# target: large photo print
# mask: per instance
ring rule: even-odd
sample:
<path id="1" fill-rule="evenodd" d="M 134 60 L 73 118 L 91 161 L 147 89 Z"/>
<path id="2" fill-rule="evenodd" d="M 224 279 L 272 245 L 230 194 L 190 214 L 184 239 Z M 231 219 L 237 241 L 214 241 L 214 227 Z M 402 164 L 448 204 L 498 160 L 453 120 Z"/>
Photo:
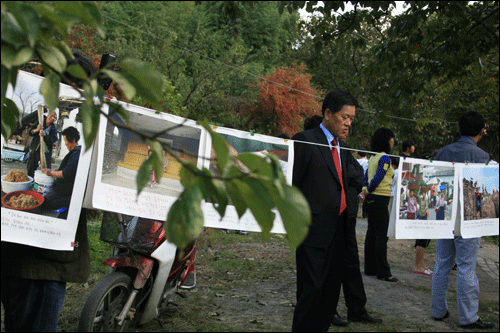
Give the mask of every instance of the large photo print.
<path id="1" fill-rule="evenodd" d="M 459 178 L 461 183 L 460 194 L 462 206 L 461 217 L 461 237 L 468 238 L 492 235 L 498 235 L 499 231 L 499 169 L 498 164 L 490 166 L 482 164 L 460 164 L 457 166 Z"/>
<path id="2" fill-rule="evenodd" d="M 407 158 L 400 160 L 398 171 L 398 179 L 395 203 L 396 207 L 396 224 L 395 237 L 399 239 L 421 239 L 454 238 L 455 217 L 457 213 L 457 199 L 455 175 L 455 167 L 450 163 Z"/>
<path id="3" fill-rule="evenodd" d="M 110 121 L 105 120 L 100 124 L 97 170 L 92 202 L 94 208 L 123 213 L 129 215 L 155 219 L 164 220 L 170 207 L 183 190 L 180 180 L 181 161 L 201 166 L 203 160 L 199 154 L 204 142 L 202 135 L 202 129 L 193 121 L 164 113 L 157 114 L 152 110 L 124 103 L 120 103 L 129 113 L 131 127 L 150 135 L 162 132 L 158 137 L 159 141 L 172 149 L 172 153 L 164 152 L 162 174 L 157 174 L 151 169 L 149 181 L 138 197 L 137 195 L 136 178 L 141 164 L 151 155 L 151 148 L 145 140 L 130 130 L 117 126 Z M 112 118 L 119 124 L 124 124 L 123 120 L 115 113 Z"/>
<path id="4" fill-rule="evenodd" d="M 78 93 L 70 87 L 60 84 L 59 106 L 54 110 L 46 110 L 43 96 L 38 93 L 43 77 L 20 71 L 15 88 L 9 92 L 12 99 L 22 113 L 20 125 L 15 133 L 5 143 L 2 136 L 2 241 L 17 243 L 54 250 L 73 250 L 75 245 L 74 241 L 88 176 L 92 152 L 92 148 L 87 150 L 82 136 L 82 128 L 79 118 L 80 107 L 82 103 Z"/>
<path id="5" fill-rule="evenodd" d="M 235 157 L 242 153 L 252 153 L 264 157 L 267 153 L 275 155 L 278 159 L 288 183 L 291 184 L 293 165 L 293 145 L 291 140 L 251 133 L 234 129 L 223 127 L 214 127 L 213 129 L 226 140 L 231 155 Z M 226 213 L 222 221 L 219 214 L 214 208 L 212 203 L 207 202 L 202 205 L 205 221 L 205 226 L 209 227 L 259 232 L 262 231 L 249 209 L 239 220 L 235 207 L 229 203 L 226 209 Z M 279 213 L 275 210 L 276 216 L 271 232 L 276 233 L 286 233 Z M 216 157 L 210 142 L 206 148 L 206 154 L 211 157 L 210 168 L 213 172 L 217 173 L 214 161 Z M 244 165 L 237 166 L 244 169 Z"/>

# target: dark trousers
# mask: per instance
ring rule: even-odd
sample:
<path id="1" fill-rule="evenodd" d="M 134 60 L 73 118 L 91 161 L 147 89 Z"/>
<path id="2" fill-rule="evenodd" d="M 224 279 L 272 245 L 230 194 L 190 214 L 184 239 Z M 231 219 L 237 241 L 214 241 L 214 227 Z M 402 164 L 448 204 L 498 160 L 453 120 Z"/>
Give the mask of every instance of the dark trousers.
<path id="1" fill-rule="evenodd" d="M 356 239 L 356 218 L 348 218 L 344 229 L 345 231 L 345 273 L 342 282 L 343 291 L 347 309 L 348 310 L 347 317 L 359 317 L 366 313 L 365 304 L 366 306 L 367 299 L 360 269 L 360 263 L 358 249 L 358 245 Z"/>
<path id="2" fill-rule="evenodd" d="M 42 205 L 42 210 L 51 210 L 58 209 L 64 207 L 69 207 L 70 202 L 71 200 L 71 196 L 64 196 L 55 192 L 56 191 L 51 191 L 46 194 L 44 198 L 44 202 Z"/>
<path id="3" fill-rule="evenodd" d="M 1 284 L 1 298 L 5 313 L 5 330 L 8 332 L 56 332 L 59 313 L 64 300 L 66 289 L 66 282 L 42 280 L 34 280 L 3 276 Z"/>
<path id="4" fill-rule="evenodd" d="M 368 227 L 365 240 L 365 274 L 370 275 L 375 275 L 379 278 L 388 278 L 392 276 L 387 258 L 387 244 L 388 238 L 387 236 L 389 220 L 389 216 L 388 205 L 391 197 L 386 196 L 381 196 L 370 194 L 366 200 L 368 217 Z"/>
<path id="5" fill-rule="evenodd" d="M 34 177 L 34 174 L 38 167 L 38 164 L 40 160 L 40 149 L 36 149 L 38 150 L 28 152 L 30 153 L 27 162 L 27 172 L 28 176 L 33 177 Z M 50 169 L 51 167 L 51 153 L 46 153 L 45 156 L 46 164 L 46 168 Z"/>
<path id="6" fill-rule="evenodd" d="M 344 254 L 345 250 L 343 226 L 346 219 L 346 212 L 336 221 L 331 223 L 339 223 L 336 230 L 334 239 L 327 248 L 319 248 L 302 245 L 297 248 L 296 253 L 297 275 L 297 303 L 294 312 L 292 331 L 305 331 L 310 332 L 327 331 L 331 324 L 338 302 L 342 280 L 344 276 Z"/>

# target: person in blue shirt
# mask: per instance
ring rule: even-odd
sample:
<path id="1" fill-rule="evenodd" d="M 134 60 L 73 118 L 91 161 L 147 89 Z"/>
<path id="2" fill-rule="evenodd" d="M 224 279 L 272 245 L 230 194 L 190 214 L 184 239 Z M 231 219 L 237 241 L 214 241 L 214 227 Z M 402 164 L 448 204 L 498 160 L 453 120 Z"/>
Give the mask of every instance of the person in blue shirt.
<path id="1" fill-rule="evenodd" d="M 477 315 L 479 308 L 479 282 L 475 271 L 480 243 L 480 238 L 470 238 L 466 239 L 456 235 L 453 239 L 436 239 L 436 263 L 432 283 L 432 301 L 431 308 L 434 319 L 440 321 L 450 316 L 446 298 L 448 289 L 450 273 L 454 264 L 454 259 L 456 255 L 457 269 L 457 295 L 459 322 L 463 329 L 488 329 L 496 326 L 491 322 L 483 322 Z M 456 142 L 442 148 L 435 156 L 435 161 L 443 161 L 465 163 L 484 163 L 489 162 L 490 158 L 489 154 L 478 147 L 477 144 L 485 133 L 485 121 L 482 115 L 477 112 L 472 111 L 464 114 L 460 119 L 459 127 L 462 137 Z"/>

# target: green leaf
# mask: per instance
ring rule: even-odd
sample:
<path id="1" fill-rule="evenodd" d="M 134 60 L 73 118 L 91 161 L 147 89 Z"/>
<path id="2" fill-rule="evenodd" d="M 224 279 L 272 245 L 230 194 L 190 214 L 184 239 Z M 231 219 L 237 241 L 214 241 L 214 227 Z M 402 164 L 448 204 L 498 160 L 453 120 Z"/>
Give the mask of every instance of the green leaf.
<path id="1" fill-rule="evenodd" d="M 136 89 L 134 85 L 130 82 L 129 81 L 126 76 L 123 75 L 114 71 L 104 69 L 100 71 L 102 71 L 118 84 L 119 84 L 121 89 L 125 95 L 126 98 L 130 100 L 133 99 L 136 93 Z"/>
<path id="2" fill-rule="evenodd" d="M 237 159 L 244 163 L 252 172 L 258 172 L 260 177 L 265 176 L 263 177 L 273 178 L 273 169 L 271 165 L 266 158 L 257 155 L 252 153 L 243 153 L 238 155 Z"/>
<path id="3" fill-rule="evenodd" d="M 28 4 L 22 3 L 15 1 L 7 1 L 5 3 L 7 8 L 15 18 L 18 24 L 21 26 L 25 33 L 30 47 L 33 48 L 35 44 L 38 34 L 41 29 L 41 21 L 39 17 L 37 12 Z"/>
<path id="4" fill-rule="evenodd" d="M 12 69 L 7 69 L 2 62 L 1 69 L 1 91 L 2 101 L 3 101 L 6 95 L 7 89 L 9 82 L 14 88 L 16 85 L 18 68 L 16 67 L 10 68 Z"/>
<path id="5" fill-rule="evenodd" d="M 88 14 L 92 20 L 92 24 L 88 24 L 96 28 L 101 38 L 105 38 L 105 30 L 103 24 L 103 19 L 99 10 L 99 9 L 93 1 L 86 1 L 82 2 L 82 4 L 86 9 Z"/>
<path id="6" fill-rule="evenodd" d="M 144 187 L 148 182 L 151 178 L 151 173 L 152 161 L 149 157 L 141 165 L 139 169 L 136 177 L 137 191 L 137 195 L 139 195 Z"/>
<path id="7" fill-rule="evenodd" d="M 163 96 L 163 81 L 161 75 L 144 62 L 137 60 L 127 59 L 116 64 L 122 69 L 121 75 L 128 81 L 128 83 L 135 88 L 137 94 L 144 98 L 148 102 L 152 104 L 156 109 L 160 109 L 160 102 Z M 105 73 L 109 75 L 109 71 Z"/>
<path id="8" fill-rule="evenodd" d="M 63 18 L 62 15 L 57 13 L 51 5 L 45 4 L 37 4 L 35 8 L 42 19 L 48 21 L 48 25 L 52 25 L 56 29 L 58 33 L 64 36 L 68 34 L 73 26 L 76 22 L 76 20 L 71 20 L 67 17 Z"/>
<path id="9" fill-rule="evenodd" d="M 102 17 L 96 5 L 92 2 L 70 1 L 72 2 L 64 1 L 58 1 L 54 3 L 54 9 L 62 13 L 66 14 L 71 15 L 78 18 L 81 22 L 89 26 L 93 27 L 97 29 L 102 38 L 104 38 L 104 31 L 102 23 L 103 22 Z"/>
<path id="10" fill-rule="evenodd" d="M 13 65 L 15 66 L 19 66 L 30 61 L 33 56 L 33 49 L 30 47 L 26 46 L 19 50 L 15 58 L 14 57 Z"/>
<path id="11" fill-rule="evenodd" d="M 180 173 L 181 183 L 185 188 L 188 187 L 198 184 L 199 180 L 197 175 L 190 171 L 187 167 L 183 165 L 181 168 Z M 190 167 L 195 169 L 197 168 L 195 164 L 193 163 L 189 163 Z"/>
<path id="12" fill-rule="evenodd" d="M 262 230 L 262 236 L 267 240 L 269 239 L 269 235 L 274 223 L 275 213 L 271 210 L 275 207 L 274 202 L 267 189 L 258 178 L 244 178 L 244 182 L 249 188 L 243 196 L 254 217 L 257 221 Z"/>
<path id="13" fill-rule="evenodd" d="M 113 113 L 117 113 L 125 122 L 126 124 L 130 124 L 130 118 L 129 111 L 124 108 L 119 104 L 111 102 L 106 102 L 106 103 L 109 107 L 110 111 L 109 114 L 112 115 Z"/>
<path id="14" fill-rule="evenodd" d="M 225 215 L 226 209 L 229 202 L 228 198 L 228 194 L 226 188 L 221 180 L 215 179 L 201 178 L 200 183 L 203 193 L 211 193 L 211 196 L 205 196 L 205 198 L 212 198 L 214 208 L 218 211 L 221 220 Z"/>
<path id="15" fill-rule="evenodd" d="M 188 246 L 203 230 L 203 213 L 201 207 L 202 196 L 199 186 L 192 186 L 185 189 L 180 196 L 174 203 L 170 209 L 165 224 L 165 235 L 167 240 L 175 244 L 178 248 L 182 250 Z"/>
<path id="16" fill-rule="evenodd" d="M 5 43 L 1 43 L 1 62 L 3 66 L 10 70 L 14 65 L 15 60 L 17 55 L 17 51 L 15 47 L 13 45 Z"/>
<path id="17" fill-rule="evenodd" d="M 39 54 L 42 59 L 42 61 L 46 63 L 52 69 L 59 73 L 63 73 L 65 71 L 67 63 L 66 59 L 63 53 L 57 48 L 53 46 L 47 46 L 41 45 L 35 49 Z"/>
<path id="18" fill-rule="evenodd" d="M 218 134 L 214 132 L 206 120 L 198 122 L 207 130 L 211 136 L 212 140 L 212 145 L 215 151 L 217 160 L 216 163 L 218 171 L 221 176 L 226 176 L 227 169 L 230 158 L 229 153 L 229 149 L 225 140 Z"/>
<path id="19" fill-rule="evenodd" d="M 148 140 L 147 141 L 151 148 L 151 153 L 149 157 L 152 161 L 152 167 L 155 173 L 158 182 L 160 182 L 163 172 L 164 165 L 163 164 L 163 149 L 160 143 L 156 141 Z"/>
<path id="20" fill-rule="evenodd" d="M 1 132 L 6 142 L 15 130 L 17 126 L 17 118 L 19 118 L 20 114 L 16 104 L 10 99 L 6 98 L 2 98 L 1 117 Z"/>
<path id="21" fill-rule="evenodd" d="M 233 180 L 226 182 L 226 188 L 230 198 L 231 198 L 231 202 L 235 207 L 238 214 L 238 217 L 241 218 L 246 211 L 247 207 L 246 202 L 244 199 L 244 193 L 242 193 L 240 187 L 239 189 L 238 184 L 236 180 Z"/>
<path id="22" fill-rule="evenodd" d="M 2 10 L 1 15 L 1 36 L 2 44 L 7 43 L 13 45 L 16 49 L 24 45 L 28 44 L 27 36 L 26 34 L 13 15 L 10 13 Z"/>
<path id="23" fill-rule="evenodd" d="M 295 187 L 287 185 L 283 185 L 284 196 L 274 196 L 273 198 L 279 211 L 283 221 L 291 251 L 293 251 L 303 242 L 309 231 L 309 226 L 311 223 L 311 212 L 307 201 L 299 189 Z"/>
<path id="24" fill-rule="evenodd" d="M 40 88 L 40 92 L 44 97 L 45 103 L 49 110 L 54 110 L 59 104 L 59 76 L 48 70 L 49 74 L 45 78 L 41 84 Z"/>
<path id="25" fill-rule="evenodd" d="M 88 100 L 82 104 L 80 112 L 81 116 L 83 132 L 84 142 L 85 140 L 86 150 L 87 150 L 91 147 L 97 135 L 99 127 L 100 113 L 100 109 L 98 105 L 88 104 L 93 102 Z"/>
<path id="26" fill-rule="evenodd" d="M 83 69 L 80 65 L 73 64 L 69 66 L 68 66 L 66 70 L 67 72 L 76 78 L 84 80 L 87 80 L 88 78 L 88 77 Z"/>

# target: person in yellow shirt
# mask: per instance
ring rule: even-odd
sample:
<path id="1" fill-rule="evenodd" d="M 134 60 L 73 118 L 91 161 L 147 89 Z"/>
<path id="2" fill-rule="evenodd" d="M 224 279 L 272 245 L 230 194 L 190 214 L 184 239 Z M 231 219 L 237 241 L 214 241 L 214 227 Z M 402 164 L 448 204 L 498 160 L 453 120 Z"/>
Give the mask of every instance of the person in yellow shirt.
<path id="1" fill-rule="evenodd" d="M 371 151 L 379 153 L 370 158 L 367 171 L 364 178 L 363 187 L 363 191 L 360 195 L 360 199 L 366 203 L 368 216 L 368 227 L 365 242 L 365 275 L 376 275 L 378 279 L 389 282 L 396 282 L 399 280 L 392 276 L 389 264 L 387 260 L 387 243 L 388 239 L 387 234 L 389 222 L 389 212 L 388 207 L 391 195 L 391 189 L 394 173 L 391 163 L 391 159 L 388 155 L 394 146 L 395 138 L 393 131 L 387 128 L 379 128 L 375 132 L 371 139 Z"/>

